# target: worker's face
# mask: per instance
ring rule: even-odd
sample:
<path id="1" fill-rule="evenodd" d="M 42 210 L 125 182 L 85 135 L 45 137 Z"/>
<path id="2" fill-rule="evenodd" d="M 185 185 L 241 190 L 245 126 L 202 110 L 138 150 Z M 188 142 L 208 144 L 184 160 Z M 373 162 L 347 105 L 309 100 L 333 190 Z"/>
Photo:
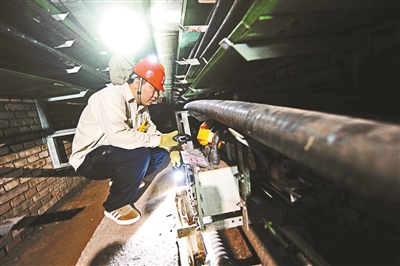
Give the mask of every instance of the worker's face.
<path id="1" fill-rule="evenodd" d="M 141 102 L 143 105 L 148 106 L 152 104 L 152 103 L 156 101 L 159 95 L 159 91 L 155 88 L 148 82 L 144 80 L 143 81 L 141 91 Z M 139 82 L 138 81 L 137 86 L 139 86 Z"/>

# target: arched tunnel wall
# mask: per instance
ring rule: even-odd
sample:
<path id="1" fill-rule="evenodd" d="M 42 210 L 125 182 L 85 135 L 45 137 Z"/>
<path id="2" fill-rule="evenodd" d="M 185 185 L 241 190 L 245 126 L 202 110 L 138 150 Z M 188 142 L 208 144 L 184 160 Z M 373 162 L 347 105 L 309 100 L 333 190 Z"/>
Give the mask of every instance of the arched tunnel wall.
<path id="1" fill-rule="evenodd" d="M 0 211 L 1 223 L 5 220 L 23 216 L 22 220 L 11 230 L 0 238 L 0 258 L 2 258 L 25 237 L 35 230 L 35 222 L 45 219 L 47 214 L 57 212 L 57 208 L 87 184 L 87 179 L 76 175 L 72 168 L 65 168 L 55 169 L 52 160 L 46 138 L 56 131 L 75 128 L 83 107 L 78 105 L 69 105 L 58 102 L 40 102 L 33 98 L 2 95 L 0 99 L 0 135 L 1 139 L 0 154 L 0 169 L 1 173 L 0 186 Z M 72 135 L 58 137 L 56 141 L 62 163 L 66 162 L 71 151 Z"/>

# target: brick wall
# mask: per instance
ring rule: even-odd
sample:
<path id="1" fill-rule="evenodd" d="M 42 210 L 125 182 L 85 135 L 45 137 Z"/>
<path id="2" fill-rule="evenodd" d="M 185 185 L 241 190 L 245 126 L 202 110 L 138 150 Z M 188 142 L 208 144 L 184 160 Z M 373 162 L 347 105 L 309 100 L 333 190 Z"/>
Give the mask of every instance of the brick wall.
<path id="1" fill-rule="evenodd" d="M 46 111 L 46 119 L 40 117 L 37 107 L 37 103 L 33 98 L 6 96 L 0 96 L 0 171 L 1 175 L 0 184 L 0 222 L 12 218 L 25 216 L 20 222 L 18 227 L 0 238 L 0 258 L 3 257 L 25 237 L 35 229 L 34 224 L 35 219 L 46 213 L 53 212 L 87 183 L 87 179 L 79 176 L 75 176 L 75 172 L 70 168 L 60 170 L 54 169 L 45 137 L 56 130 L 75 128 L 83 106 L 70 106 L 57 103 L 49 103 L 44 106 Z M 60 141 L 65 153 L 65 161 L 71 152 L 72 135 Z M 47 120 L 48 129 L 43 128 L 43 120 Z"/>
<path id="2" fill-rule="evenodd" d="M 72 128 L 75 128 L 78 122 L 78 120 L 85 106 L 86 105 L 72 105 L 67 103 L 59 102 L 51 102 L 46 105 L 48 116 L 49 121 L 54 131 Z"/>
<path id="3" fill-rule="evenodd" d="M 237 92 L 234 99 L 245 101 L 319 111 L 398 123 L 399 115 L 398 103 L 399 95 L 399 81 L 398 74 L 400 62 L 398 27 L 388 27 L 384 31 L 377 29 L 371 29 L 366 36 L 360 36 L 360 46 L 358 50 L 338 53 L 330 53 L 294 56 L 285 58 L 265 60 L 265 66 L 248 76 L 243 77 L 241 84 L 237 84 Z"/>

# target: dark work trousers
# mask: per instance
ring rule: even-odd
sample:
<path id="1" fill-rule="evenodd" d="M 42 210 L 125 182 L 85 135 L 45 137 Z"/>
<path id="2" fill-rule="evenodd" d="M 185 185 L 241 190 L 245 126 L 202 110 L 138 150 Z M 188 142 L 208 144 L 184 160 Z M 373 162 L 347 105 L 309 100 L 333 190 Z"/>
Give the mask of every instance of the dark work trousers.
<path id="1" fill-rule="evenodd" d="M 167 150 L 160 148 L 139 148 L 131 150 L 124 149 L 108 145 L 99 147 L 87 154 L 83 163 L 77 168 L 77 173 L 93 180 L 102 180 L 112 178 L 113 181 L 108 198 L 103 204 L 106 211 L 110 212 L 128 204 L 133 203 L 135 197 L 138 191 L 140 184 L 144 177 L 152 173 L 158 169 L 169 156 Z"/>

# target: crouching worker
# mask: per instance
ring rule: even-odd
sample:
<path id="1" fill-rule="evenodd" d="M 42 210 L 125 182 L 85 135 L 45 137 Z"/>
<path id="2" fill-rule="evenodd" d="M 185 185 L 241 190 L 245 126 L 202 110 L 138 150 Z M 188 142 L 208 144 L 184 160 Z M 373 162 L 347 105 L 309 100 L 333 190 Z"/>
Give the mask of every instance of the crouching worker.
<path id="1" fill-rule="evenodd" d="M 147 109 L 157 98 L 160 91 L 164 91 L 163 84 L 165 77 L 164 68 L 160 63 L 147 59 L 143 59 L 133 67 L 129 80 L 121 85 L 114 85 L 103 89 L 95 93 L 89 98 L 88 103 L 83 111 L 79 120 L 72 146 L 72 151 L 69 161 L 78 174 L 94 180 L 112 179 L 113 180 L 107 200 L 103 203 L 105 216 L 111 219 L 118 224 L 132 224 L 140 219 L 140 213 L 134 207 L 133 202 L 138 191 L 140 185 L 145 176 L 157 170 L 169 156 L 169 149 L 179 144 L 172 138 L 179 132 L 175 131 L 168 134 L 160 134 L 151 120 Z"/>

